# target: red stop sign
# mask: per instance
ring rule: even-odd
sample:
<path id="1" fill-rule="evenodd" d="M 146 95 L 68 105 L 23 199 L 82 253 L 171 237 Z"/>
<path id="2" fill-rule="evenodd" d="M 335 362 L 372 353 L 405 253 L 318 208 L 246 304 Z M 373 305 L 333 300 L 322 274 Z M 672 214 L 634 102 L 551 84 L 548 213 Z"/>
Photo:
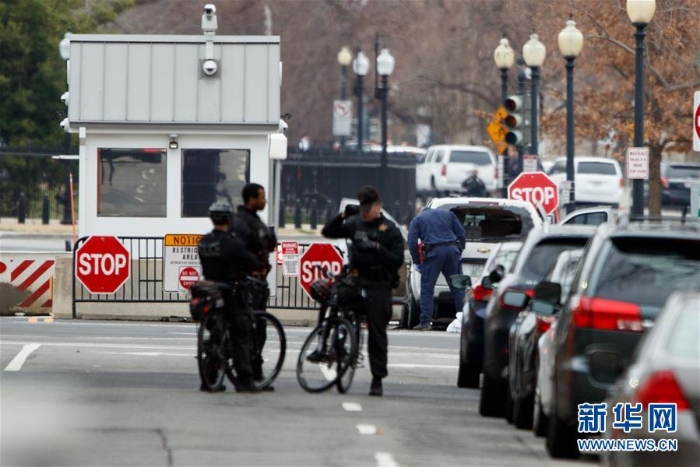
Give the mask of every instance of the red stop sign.
<path id="1" fill-rule="evenodd" d="M 113 294 L 130 278 L 130 256 L 129 252 L 116 237 L 106 236 L 92 236 L 77 249 L 75 256 L 76 260 L 75 269 L 76 276 L 89 292 L 93 294 Z"/>
<path id="2" fill-rule="evenodd" d="M 528 201 L 532 203 L 536 208 L 540 204 L 547 215 L 554 212 L 558 206 L 559 202 L 559 197 L 558 188 L 555 182 L 550 179 L 547 175 L 541 172 L 522 172 L 508 187 L 508 199 Z"/>
<path id="3" fill-rule="evenodd" d="M 300 268 L 299 283 L 310 298 L 310 285 L 316 280 L 323 277 L 323 273 L 317 268 L 319 267 L 326 270 L 335 275 L 341 272 L 343 264 L 342 256 L 340 254 L 332 244 L 322 243 L 313 243 L 300 258 Z"/>

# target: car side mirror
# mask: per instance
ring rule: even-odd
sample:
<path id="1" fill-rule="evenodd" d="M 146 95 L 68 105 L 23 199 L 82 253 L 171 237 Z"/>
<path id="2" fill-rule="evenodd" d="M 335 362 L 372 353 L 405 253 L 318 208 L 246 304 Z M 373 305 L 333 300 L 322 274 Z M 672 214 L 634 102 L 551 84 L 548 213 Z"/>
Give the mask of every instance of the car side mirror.
<path id="1" fill-rule="evenodd" d="M 486 289 L 492 290 L 494 287 L 494 282 L 490 277 L 490 275 L 483 277 L 481 281 L 481 286 Z"/>
<path id="2" fill-rule="evenodd" d="M 449 281 L 450 285 L 454 288 L 463 290 L 471 287 L 471 280 L 470 276 L 462 274 L 458 274 L 450 276 Z"/>
<path id="3" fill-rule="evenodd" d="M 557 305 L 560 303 L 562 291 L 561 285 L 557 283 L 546 281 L 542 281 L 537 284 L 534 290 L 534 299 L 543 302 L 553 305 Z"/>
<path id="4" fill-rule="evenodd" d="M 503 303 L 508 306 L 513 307 L 520 308 L 524 308 L 527 304 L 530 298 L 523 292 L 512 291 L 508 291 L 503 294 L 502 299 Z"/>
<path id="5" fill-rule="evenodd" d="M 492 283 L 496 283 L 500 282 L 503 278 L 505 274 L 505 268 L 501 265 L 497 265 L 495 269 L 491 271 L 489 275 L 488 276 Z"/>

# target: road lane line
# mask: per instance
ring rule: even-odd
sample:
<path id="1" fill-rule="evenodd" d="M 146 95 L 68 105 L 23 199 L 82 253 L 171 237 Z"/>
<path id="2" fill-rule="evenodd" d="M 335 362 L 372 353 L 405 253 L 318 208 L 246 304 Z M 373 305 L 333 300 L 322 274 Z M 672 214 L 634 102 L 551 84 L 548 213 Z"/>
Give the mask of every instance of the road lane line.
<path id="1" fill-rule="evenodd" d="M 356 427 L 360 435 L 376 435 L 377 433 L 377 429 L 374 425 L 362 424 L 357 424 Z"/>
<path id="2" fill-rule="evenodd" d="M 40 344 L 25 344 L 22 349 L 9 364 L 5 367 L 5 371 L 19 371 L 25 362 L 28 357 L 32 352 L 40 347 Z"/>
<path id="3" fill-rule="evenodd" d="M 394 364 L 388 364 L 389 367 L 404 368 L 424 368 L 445 369 L 458 369 L 458 366 L 446 365 L 421 364 L 400 364 L 396 363 Z"/>
<path id="4" fill-rule="evenodd" d="M 399 465 L 394 459 L 391 453 L 385 452 L 376 452 L 375 455 L 375 459 L 378 467 L 398 467 Z"/>
<path id="5" fill-rule="evenodd" d="M 346 411 L 353 412 L 357 412 L 362 411 L 362 407 L 359 403 L 351 402 L 344 402 L 343 401 L 342 406 Z"/>

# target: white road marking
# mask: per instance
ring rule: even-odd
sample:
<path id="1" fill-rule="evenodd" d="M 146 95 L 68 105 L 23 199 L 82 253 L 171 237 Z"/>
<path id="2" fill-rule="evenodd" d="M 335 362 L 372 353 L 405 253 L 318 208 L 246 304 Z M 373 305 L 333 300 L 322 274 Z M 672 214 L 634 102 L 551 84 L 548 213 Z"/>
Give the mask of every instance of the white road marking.
<path id="1" fill-rule="evenodd" d="M 406 368 L 424 368 L 445 369 L 458 369 L 458 366 L 446 365 L 419 364 L 388 364 L 389 367 Z"/>
<path id="2" fill-rule="evenodd" d="M 394 459 L 391 453 L 385 452 L 376 452 L 375 455 L 375 459 L 378 467 L 398 467 L 399 465 Z"/>
<path id="3" fill-rule="evenodd" d="M 13 360 L 6 366 L 5 371 L 19 371 L 25 362 L 28 357 L 32 352 L 40 347 L 40 344 L 25 344 L 21 351 L 17 354 Z"/>
<path id="4" fill-rule="evenodd" d="M 344 402 L 343 401 L 342 406 L 346 411 L 353 412 L 357 412 L 362 411 L 362 407 L 359 403 L 351 402 Z"/>
<path id="5" fill-rule="evenodd" d="M 360 435 L 376 435 L 377 433 L 377 429 L 374 425 L 362 424 L 357 424 L 356 427 Z"/>
<path id="6" fill-rule="evenodd" d="M 187 357 L 191 357 L 195 356 L 192 354 L 173 353 L 153 352 L 100 352 L 100 354 L 107 355 L 121 355 L 144 356 L 148 356 L 155 357 L 164 356 Z"/>

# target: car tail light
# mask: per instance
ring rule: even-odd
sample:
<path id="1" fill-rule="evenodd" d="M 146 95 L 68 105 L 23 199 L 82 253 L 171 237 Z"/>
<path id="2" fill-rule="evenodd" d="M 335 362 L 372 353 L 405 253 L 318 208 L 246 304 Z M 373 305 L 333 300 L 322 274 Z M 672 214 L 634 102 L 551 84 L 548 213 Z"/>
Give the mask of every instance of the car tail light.
<path id="1" fill-rule="evenodd" d="M 443 164 L 442 166 L 441 173 L 442 176 L 446 176 L 447 174 L 447 164 Z"/>
<path id="2" fill-rule="evenodd" d="M 491 297 L 494 290 L 486 288 L 479 284 L 472 288 L 472 292 L 474 300 L 484 302 L 488 301 Z"/>
<path id="3" fill-rule="evenodd" d="M 661 182 L 663 187 L 668 189 L 669 187 L 669 182 L 667 177 L 661 177 Z"/>
<path id="4" fill-rule="evenodd" d="M 690 405 L 675 377 L 672 371 L 668 370 L 662 370 L 651 374 L 639 387 L 634 396 L 633 402 L 641 402 L 645 409 L 651 403 L 675 403 L 678 410 L 684 410 L 689 409 Z"/>
<path id="5" fill-rule="evenodd" d="M 497 166 L 494 166 L 494 180 L 498 180 L 499 175 L 499 171 Z"/>
<path id="6" fill-rule="evenodd" d="M 537 329 L 538 333 L 543 334 L 548 331 L 551 325 L 556 319 L 554 316 L 543 315 L 543 316 L 537 315 Z"/>
<path id="7" fill-rule="evenodd" d="M 619 187 L 623 188 L 624 186 L 624 180 L 621 176 L 618 180 L 619 180 Z"/>
<path id="8" fill-rule="evenodd" d="M 600 298 L 588 297 L 580 297 L 578 303 L 573 309 L 572 317 L 574 326 L 581 328 L 588 328 L 602 330 L 612 330 L 638 332 L 644 332 L 644 327 L 640 308 L 637 304 Z"/>
<path id="9" fill-rule="evenodd" d="M 499 294 L 498 300 L 499 308 L 503 310 L 512 311 L 518 311 L 516 312 L 522 311 L 525 307 L 519 307 L 508 305 L 503 302 L 503 295 L 508 292 L 521 292 L 525 293 L 528 297 L 532 298 L 534 295 L 534 290 L 520 290 L 513 288 L 508 288 L 502 293 L 504 294 Z"/>

